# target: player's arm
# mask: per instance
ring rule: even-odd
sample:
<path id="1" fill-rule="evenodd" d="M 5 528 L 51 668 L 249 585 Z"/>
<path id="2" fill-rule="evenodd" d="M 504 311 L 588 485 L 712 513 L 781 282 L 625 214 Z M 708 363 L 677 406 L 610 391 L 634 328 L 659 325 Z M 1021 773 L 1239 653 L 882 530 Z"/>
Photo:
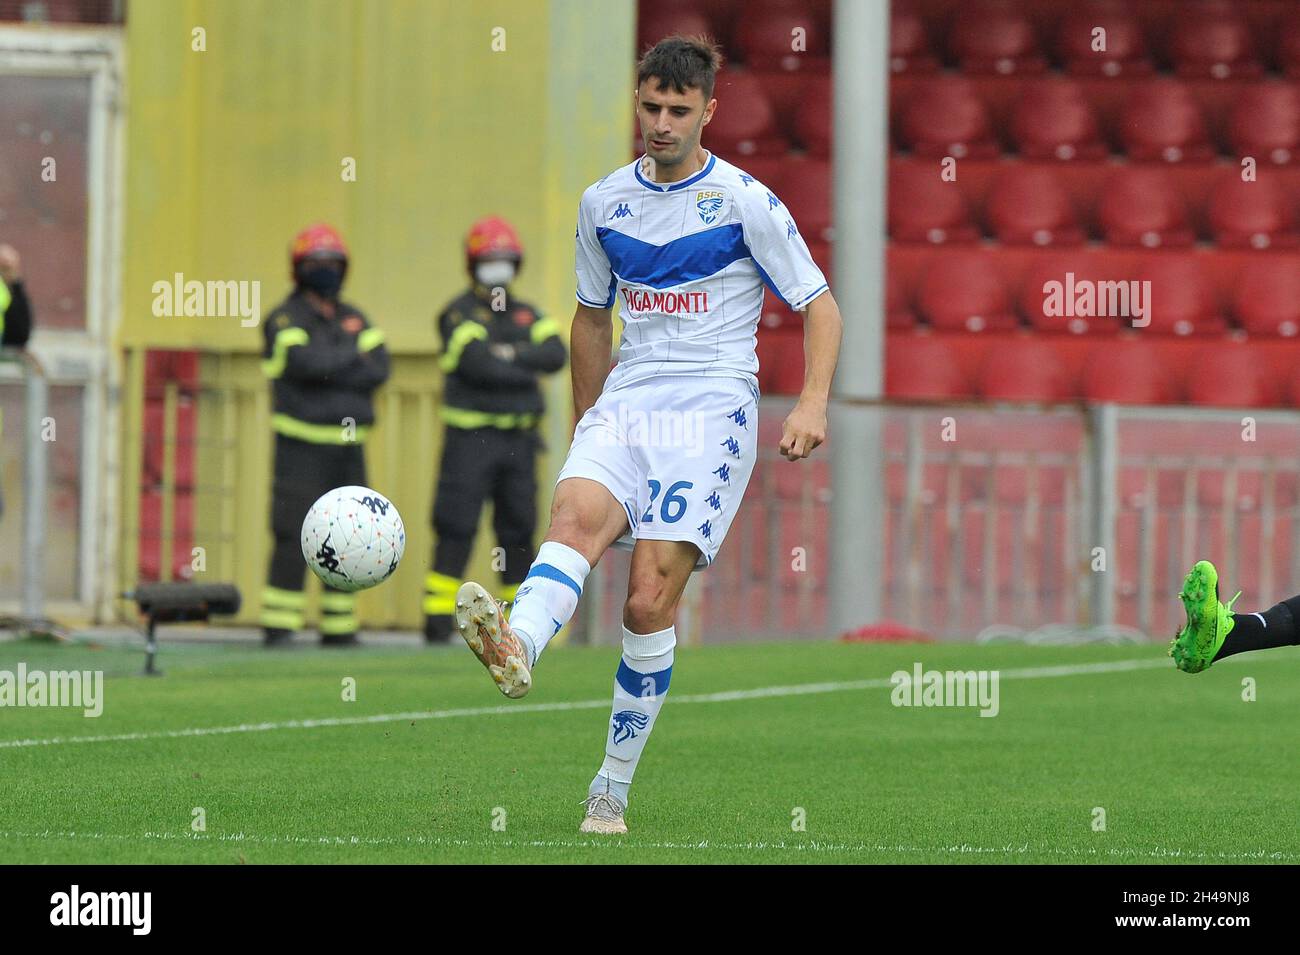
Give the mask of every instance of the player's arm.
<path id="1" fill-rule="evenodd" d="M 749 194 L 737 207 L 741 216 L 747 244 L 769 283 L 790 306 L 805 315 L 805 382 L 796 406 L 784 422 L 780 451 L 791 462 L 806 457 L 826 439 L 827 409 L 831 382 L 838 358 L 842 328 L 841 316 L 822 273 L 815 263 L 788 210 L 770 190 L 761 189 Z"/>
<path id="2" fill-rule="evenodd" d="M 593 406 L 600 395 L 611 368 L 610 361 L 612 346 L 612 307 L 597 308 L 579 302 L 575 310 L 571 333 L 571 373 L 575 419 L 580 419 Z"/>
<path id="3" fill-rule="evenodd" d="M 796 405 L 784 423 L 781 453 L 792 461 L 806 456 L 825 440 L 827 428 L 827 412 L 831 383 L 837 364 L 842 334 L 842 320 L 838 306 L 828 289 L 816 296 L 803 311 L 805 332 L 805 382 Z"/>
<path id="4" fill-rule="evenodd" d="M 597 225 L 601 219 L 598 183 L 586 189 L 579 204 L 575 242 L 576 306 L 571 332 L 571 371 L 575 425 L 598 400 L 611 369 L 611 355 L 613 338 L 612 311 L 615 300 L 616 279 L 600 239 Z"/>

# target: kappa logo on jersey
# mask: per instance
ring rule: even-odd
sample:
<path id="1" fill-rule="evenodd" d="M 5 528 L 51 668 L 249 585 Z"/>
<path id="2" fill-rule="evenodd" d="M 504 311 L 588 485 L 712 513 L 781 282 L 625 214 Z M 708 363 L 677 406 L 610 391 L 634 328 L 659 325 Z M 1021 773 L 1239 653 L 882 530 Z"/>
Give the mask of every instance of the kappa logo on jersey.
<path id="1" fill-rule="evenodd" d="M 715 190 L 701 190 L 696 193 L 696 205 L 698 213 L 702 222 L 707 225 L 713 224 L 718 218 L 721 209 L 724 203 L 725 193 Z"/>
<path id="2" fill-rule="evenodd" d="M 719 495 L 715 489 L 709 496 L 705 498 L 705 501 L 717 511 L 721 511 L 722 507 Z"/>
<path id="3" fill-rule="evenodd" d="M 709 311 L 707 291 L 676 292 L 671 291 L 635 289 L 626 286 L 621 290 L 625 301 L 624 314 L 634 313 L 662 313 L 679 315 L 705 313 Z"/>
<path id="4" fill-rule="evenodd" d="M 644 730 L 649 722 L 649 718 L 646 714 L 631 710 L 625 710 L 613 714 L 611 722 L 613 730 L 613 743 L 618 744 L 630 739 L 638 737 L 637 730 Z"/>
<path id="5" fill-rule="evenodd" d="M 609 219 L 618 219 L 627 217 L 631 217 L 634 215 L 631 211 L 627 203 L 620 203 L 615 210 L 609 217 Z"/>

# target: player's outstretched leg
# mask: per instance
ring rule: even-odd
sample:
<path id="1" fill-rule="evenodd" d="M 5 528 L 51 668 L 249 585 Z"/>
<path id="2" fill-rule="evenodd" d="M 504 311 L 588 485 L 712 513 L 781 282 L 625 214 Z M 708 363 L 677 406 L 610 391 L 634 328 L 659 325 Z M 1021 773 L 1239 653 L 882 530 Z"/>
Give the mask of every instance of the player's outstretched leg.
<path id="1" fill-rule="evenodd" d="M 1181 596 L 1188 615 L 1188 622 L 1171 643 L 1170 654 L 1179 668 L 1187 672 L 1200 672 L 1216 661 L 1243 652 L 1300 644 L 1300 595 L 1283 601 L 1262 612 L 1234 613 L 1230 609 L 1237 596 L 1225 606 L 1218 601 L 1216 568 L 1208 561 L 1199 561 L 1186 579 Z"/>
<path id="2" fill-rule="evenodd" d="M 508 697 L 516 699 L 525 696 L 531 687 L 531 669 L 528 652 L 520 638 L 511 629 L 501 605 L 480 585 L 471 581 L 463 584 L 457 593 L 455 616 L 458 630 L 470 648 L 488 670 L 501 692 Z"/>
<path id="3" fill-rule="evenodd" d="M 1240 592 L 1225 605 L 1219 600 L 1217 569 L 1210 561 L 1200 559 L 1186 576 L 1179 596 L 1187 615 L 1187 622 L 1170 643 L 1169 652 L 1177 667 L 1185 672 L 1196 673 L 1208 668 L 1218 654 L 1227 636 L 1235 626 L 1231 605 L 1240 596 Z"/>

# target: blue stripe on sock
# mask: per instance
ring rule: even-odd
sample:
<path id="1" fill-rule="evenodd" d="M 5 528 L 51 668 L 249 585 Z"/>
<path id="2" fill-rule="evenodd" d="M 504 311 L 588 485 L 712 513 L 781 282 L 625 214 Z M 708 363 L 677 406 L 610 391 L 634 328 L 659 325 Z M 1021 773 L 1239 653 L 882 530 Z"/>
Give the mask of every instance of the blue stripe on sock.
<path id="1" fill-rule="evenodd" d="M 532 565 L 526 578 L 540 577 L 564 583 L 574 590 L 575 594 L 581 597 L 581 586 L 561 570 L 550 564 L 543 563 Z"/>
<path id="2" fill-rule="evenodd" d="M 671 680 L 672 667 L 653 673 L 642 673 L 631 669 L 625 660 L 621 660 L 616 676 L 618 684 L 630 695 L 639 697 L 645 695 L 649 690 L 649 695 L 659 696 L 667 692 Z M 653 691 L 644 683 L 648 679 L 653 681 Z"/>

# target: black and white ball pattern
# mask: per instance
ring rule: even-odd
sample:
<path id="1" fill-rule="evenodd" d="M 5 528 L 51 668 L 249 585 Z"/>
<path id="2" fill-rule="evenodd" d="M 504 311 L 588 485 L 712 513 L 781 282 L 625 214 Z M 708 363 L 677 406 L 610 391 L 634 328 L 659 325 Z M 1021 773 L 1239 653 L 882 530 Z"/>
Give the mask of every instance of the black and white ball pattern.
<path id="1" fill-rule="evenodd" d="M 389 500 L 372 489 L 360 486 L 346 486 L 333 489 L 322 496 L 312 505 L 303 523 L 301 541 L 303 556 L 311 570 L 328 586 L 345 591 L 359 591 L 376 585 L 391 576 L 403 556 L 405 543 L 404 527 L 397 509 Z"/>

